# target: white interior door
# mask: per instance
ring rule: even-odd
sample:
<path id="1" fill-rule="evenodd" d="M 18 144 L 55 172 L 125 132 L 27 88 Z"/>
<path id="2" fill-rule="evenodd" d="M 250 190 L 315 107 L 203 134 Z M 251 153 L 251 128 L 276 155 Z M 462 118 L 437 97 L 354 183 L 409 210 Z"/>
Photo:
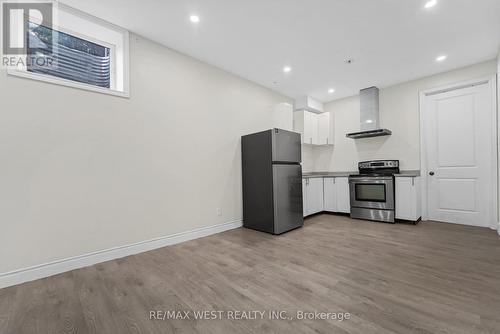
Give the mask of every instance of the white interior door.
<path id="1" fill-rule="evenodd" d="M 428 219 L 432 220 L 478 226 L 489 226 L 494 219 L 495 197 L 494 186 L 495 178 L 496 144 L 495 118 L 491 83 L 481 84 L 439 93 L 429 94 L 423 98 L 423 141 L 427 171 L 427 207 Z"/>

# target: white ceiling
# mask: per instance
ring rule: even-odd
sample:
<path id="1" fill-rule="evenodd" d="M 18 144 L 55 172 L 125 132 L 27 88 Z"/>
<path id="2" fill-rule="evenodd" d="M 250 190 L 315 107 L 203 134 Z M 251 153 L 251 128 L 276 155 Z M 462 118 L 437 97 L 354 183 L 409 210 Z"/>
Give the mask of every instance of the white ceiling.
<path id="1" fill-rule="evenodd" d="M 64 3 L 102 18 L 167 46 L 292 97 L 307 95 L 326 101 L 357 94 L 359 89 L 375 85 L 383 87 L 495 58 L 500 46 L 500 0 L 437 0 L 438 4 L 431 9 L 423 8 L 427 0 L 105 0 L 63 0 Z M 188 20 L 191 14 L 199 15 L 201 21 L 195 25 Z M 448 55 L 448 59 L 440 64 L 434 58 L 442 54 Z M 292 71 L 285 75 L 282 70 L 285 65 L 292 67 Z M 349 66 L 343 61 L 351 57 L 355 61 Z M 336 88 L 335 94 L 328 94 L 328 88 Z"/>

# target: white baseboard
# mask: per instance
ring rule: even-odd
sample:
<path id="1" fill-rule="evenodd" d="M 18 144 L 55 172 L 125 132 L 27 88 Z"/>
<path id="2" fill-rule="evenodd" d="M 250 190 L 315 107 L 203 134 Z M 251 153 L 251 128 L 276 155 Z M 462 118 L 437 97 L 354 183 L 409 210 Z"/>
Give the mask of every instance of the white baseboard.
<path id="1" fill-rule="evenodd" d="M 238 220 L 216 225 L 179 233 L 167 236 L 144 241 L 128 245 L 121 246 L 77 256 L 34 266 L 0 274 L 0 288 L 3 288 L 47 277 L 80 268 L 148 251 L 215 234 L 240 227 L 242 226 L 242 220 Z"/>

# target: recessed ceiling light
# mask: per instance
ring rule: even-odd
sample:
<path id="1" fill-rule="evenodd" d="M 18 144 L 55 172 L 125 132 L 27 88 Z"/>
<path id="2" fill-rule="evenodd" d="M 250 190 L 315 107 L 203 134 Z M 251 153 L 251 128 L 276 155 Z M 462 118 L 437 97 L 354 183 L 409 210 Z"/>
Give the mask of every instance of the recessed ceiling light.
<path id="1" fill-rule="evenodd" d="M 328 90 L 328 94 L 329 93 L 331 94 L 335 92 L 335 89 L 331 88 Z"/>
<path id="2" fill-rule="evenodd" d="M 441 62 L 447 59 L 447 56 L 445 55 L 440 55 L 442 56 L 438 56 L 436 59 L 437 62 Z"/>
<path id="3" fill-rule="evenodd" d="M 285 73 L 287 73 L 291 72 L 291 67 L 287 66 L 286 65 L 283 69 L 284 74 Z"/>
<path id="4" fill-rule="evenodd" d="M 199 16 L 195 15 L 191 15 L 190 17 L 190 21 L 193 23 L 198 23 L 200 20 Z"/>
<path id="5" fill-rule="evenodd" d="M 430 0 L 426 2 L 425 7 L 427 9 L 434 7 L 437 3 L 437 0 Z"/>

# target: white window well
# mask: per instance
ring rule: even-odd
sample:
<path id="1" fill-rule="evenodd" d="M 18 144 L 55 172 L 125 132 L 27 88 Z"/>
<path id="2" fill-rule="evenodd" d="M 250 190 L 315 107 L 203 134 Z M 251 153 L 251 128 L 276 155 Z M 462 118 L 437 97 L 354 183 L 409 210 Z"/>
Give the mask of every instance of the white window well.
<path id="1" fill-rule="evenodd" d="M 24 61 L 17 63 L 15 67 L 9 67 L 7 74 L 87 90 L 125 97 L 129 97 L 129 34 L 127 30 L 65 5 L 60 4 L 54 4 L 53 15 L 53 22 L 45 25 L 37 24 L 37 17 L 29 18 L 25 29 L 22 19 L 17 26 L 26 45 Z"/>

